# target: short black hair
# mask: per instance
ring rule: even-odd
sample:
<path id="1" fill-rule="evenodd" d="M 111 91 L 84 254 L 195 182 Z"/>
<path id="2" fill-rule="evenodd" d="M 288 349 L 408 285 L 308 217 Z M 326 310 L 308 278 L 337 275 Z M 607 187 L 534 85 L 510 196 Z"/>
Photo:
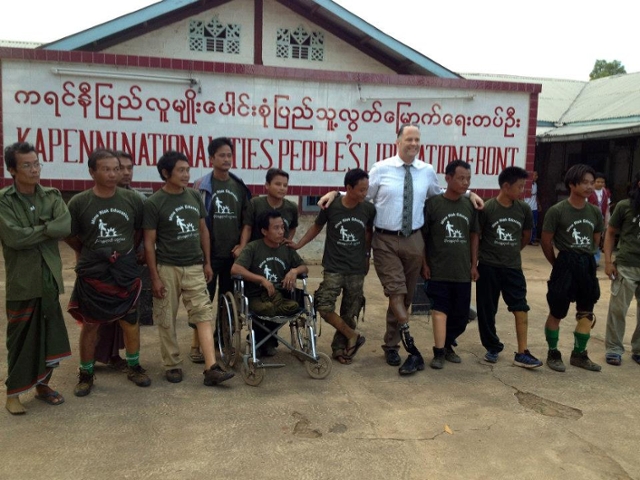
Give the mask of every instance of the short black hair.
<path id="1" fill-rule="evenodd" d="M 258 215 L 257 222 L 256 222 L 260 230 L 269 230 L 270 220 L 272 219 L 279 218 L 283 217 L 280 211 L 274 210 L 268 210 Z"/>
<path id="2" fill-rule="evenodd" d="M 596 172 L 595 176 L 594 174 L 594 179 L 602 178 L 606 183 L 607 179 L 603 172 Z"/>
<path id="3" fill-rule="evenodd" d="M 90 153 L 87 164 L 89 169 L 95 171 L 97 167 L 97 162 L 102 159 L 113 158 L 117 159 L 117 152 L 113 150 L 109 149 L 97 149 Z"/>
<path id="4" fill-rule="evenodd" d="M 361 179 L 368 179 L 369 177 L 368 173 L 362 169 L 358 168 L 349 170 L 345 175 L 344 180 L 344 186 L 346 187 L 348 186 L 355 187 Z"/>
<path id="5" fill-rule="evenodd" d="M 515 184 L 518 180 L 523 179 L 527 179 L 529 175 L 526 170 L 516 166 L 507 167 L 500 173 L 498 179 L 500 189 L 504 183 L 511 185 Z"/>
<path id="6" fill-rule="evenodd" d="M 270 184 L 273 179 L 277 176 L 282 176 L 288 179 L 289 179 L 289 173 L 281 169 L 277 168 L 271 168 L 267 171 L 266 176 L 266 183 Z"/>
<path id="7" fill-rule="evenodd" d="M 132 166 L 134 164 L 133 157 L 131 154 L 122 150 L 118 150 L 114 153 L 116 153 L 118 159 L 122 158 L 126 158 L 130 160 L 132 162 Z"/>
<path id="8" fill-rule="evenodd" d="M 470 164 L 462 160 L 454 160 L 447 165 L 445 169 L 445 175 L 451 175 L 455 174 L 455 172 L 456 168 L 461 167 L 467 170 L 470 170 Z"/>
<path id="9" fill-rule="evenodd" d="M 564 182 L 567 189 L 570 189 L 570 185 L 577 185 L 582 182 L 585 175 L 591 173 L 595 181 L 596 171 L 591 167 L 587 165 L 583 164 L 576 164 L 567 170 L 564 178 Z"/>
<path id="10" fill-rule="evenodd" d="M 188 158 L 183 153 L 175 151 L 166 151 L 161 157 L 158 161 L 157 166 L 158 171 L 162 180 L 166 182 L 171 175 L 174 168 L 178 161 L 184 161 L 189 163 Z M 168 176 L 165 178 L 163 175 L 163 169 L 167 172 Z"/>
<path id="11" fill-rule="evenodd" d="M 35 147 L 31 144 L 27 142 L 18 142 L 6 147 L 4 151 L 4 159 L 7 169 L 17 169 L 17 163 L 16 154 L 26 154 L 32 152 L 36 152 Z"/>
<path id="12" fill-rule="evenodd" d="M 234 153 L 234 149 L 233 142 L 227 137 L 219 137 L 212 140 L 209 144 L 208 149 L 208 153 L 210 157 L 213 157 L 218 150 L 225 145 L 230 147 L 232 153 Z"/>

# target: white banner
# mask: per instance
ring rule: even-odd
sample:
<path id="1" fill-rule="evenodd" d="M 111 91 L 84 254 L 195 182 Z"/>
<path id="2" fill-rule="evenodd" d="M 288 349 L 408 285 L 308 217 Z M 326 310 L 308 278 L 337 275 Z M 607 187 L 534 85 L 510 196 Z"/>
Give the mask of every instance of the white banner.
<path id="1" fill-rule="evenodd" d="M 154 164 L 166 150 L 180 150 L 192 160 L 192 180 L 209 170 L 207 146 L 212 137 L 227 136 L 235 141 L 235 170 L 248 184 L 261 185 L 267 168 L 278 167 L 290 172 L 292 186 L 342 186 L 345 171 L 358 167 L 369 170 L 372 164 L 395 153 L 395 134 L 400 124 L 412 122 L 420 125 L 423 143 L 420 158 L 433 165 L 442 181 L 445 165 L 456 158 L 472 164 L 472 188 L 498 189 L 497 176 L 504 167 L 514 165 L 525 168 L 529 111 L 529 94 L 521 92 L 419 87 L 399 85 L 317 82 L 237 75 L 200 73 L 191 76 L 185 71 L 113 67 L 106 65 L 72 64 L 2 60 L 4 145 L 23 140 L 35 144 L 43 164 L 42 179 L 89 179 L 86 163 L 89 153 L 96 148 L 120 149 L 132 153 L 136 164 L 135 181 L 160 181 Z"/>

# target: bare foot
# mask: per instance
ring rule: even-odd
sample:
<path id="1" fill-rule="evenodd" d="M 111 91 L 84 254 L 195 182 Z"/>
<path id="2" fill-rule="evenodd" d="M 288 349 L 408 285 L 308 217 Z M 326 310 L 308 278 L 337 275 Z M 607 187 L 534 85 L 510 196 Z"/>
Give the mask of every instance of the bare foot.
<path id="1" fill-rule="evenodd" d="M 6 409 L 13 415 L 21 415 L 26 413 L 26 410 L 22 404 L 17 396 L 13 397 L 8 397 L 6 401 Z"/>

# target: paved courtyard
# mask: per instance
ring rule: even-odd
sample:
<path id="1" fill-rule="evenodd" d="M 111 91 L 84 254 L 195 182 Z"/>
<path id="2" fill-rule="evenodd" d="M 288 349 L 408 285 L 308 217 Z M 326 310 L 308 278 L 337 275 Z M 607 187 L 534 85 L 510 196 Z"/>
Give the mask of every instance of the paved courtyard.
<path id="1" fill-rule="evenodd" d="M 163 379 L 156 326 L 142 326 L 141 361 L 154 381 L 149 388 L 138 388 L 122 374 L 98 366 L 94 391 L 86 398 L 75 398 L 72 392 L 76 382 L 78 325 L 68 316 L 67 323 L 74 353 L 55 373 L 52 384 L 67 398 L 62 406 L 51 407 L 33 398 L 33 392 L 21 397 L 29 413 L 19 418 L 0 412 L 0 479 L 240 479 L 516 479 L 640 479 L 640 428 L 640 367 L 626 355 L 620 368 L 604 364 L 604 337 L 609 287 L 600 268 L 602 296 L 595 310 L 598 318 L 589 347 L 591 359 L 604 365 L 600 374 L 569 367 L 564 375 L 543 367 L 531 372 L 511 365 L 516 343 L 513 318 L 502 304 L 498 317 L 498 329 L 506 348 L 495 366 L 484 362 L 475 322 L 459 340 L 462 364 L 446 364 L 443 371 L 426 370 L 408 378 L 386 365 L 380 348 L 386 302 L 373 268 L 366 280 L 367 310 L 360 328 L 368 340 L 350 366 L 333 363 L 333 371 L 326 380 L 311 380 L 302 364 L 281 347 L 276 359 L 288 365 L 269 371 L 259 387 L 245 385 L 240 374 L 223 386 L 212 388 L 202 386 L 202 366 L 185 362 L 185 381 L 171 385 Z M 543 329 L 546 313 L 545 290 L 550 269 L 539 248 L 526 247 L 524 257 L 531 309 L 529 343 L 532 354 L 544 358 L 546 350 Z M 431 357 L 432 331 L 427 316 L 412 316 L 412 333 L 428 361 Z M 560 347 L 567 361 L 572 347 L 574 320 L 569 318 L 561 324 Z M 64 246 L 66 294 L 60 298 L 66 306 L 74 277 L 70 251 Z M 6 317 L 1 313 L 0 375 L 4 402 Z M 190 332 L 182 309 L 179 333 L 184 354 L 188 353 Z M 319 349 L 330 354 L 331 327 L 323 323 Z M 320 281 L 321 267 L 310 268 L 310 287 L 313 291 Z M 635 324 L 635 307 L 628 318 L 628 338 Z M 0 262 L 2 289 L 0 297 L 4 309 L 4 270 Z"/>

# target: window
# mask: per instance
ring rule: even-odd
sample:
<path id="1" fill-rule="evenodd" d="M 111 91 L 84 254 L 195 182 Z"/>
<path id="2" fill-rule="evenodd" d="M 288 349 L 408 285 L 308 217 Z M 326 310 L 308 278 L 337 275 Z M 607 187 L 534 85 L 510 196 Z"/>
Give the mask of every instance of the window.
<path id="1" fill-rule="evenodd" d="M 236 24 L 223 24 L 219 21 L 218 16 L 214 16 L 208 23 L 198 20 L 191 20 L 189 34 L 189 48 L 193 51 L 212 52 L 234 54 L 240 54 L 240 25 Z"/>
<path id="2" fill-rule="evenodd" d="M 312 213 L 316 213 L 320 211 L 320 207 L 318 207 L 317 202 L 320 200 L 321 196 L 301 196 L 301 213 L 306 214 Z"/>
<path id="3" fill-rule="evenodd" d="M 277 45 L 276 56 L 279 58 L 304 59 L 302 60 L 320 61 L 324 60 L 324 32 L 314 32 L 308 33 L 302 25 L 293 30 L 286 28 L 278 28 L 277 33 Z"/>

